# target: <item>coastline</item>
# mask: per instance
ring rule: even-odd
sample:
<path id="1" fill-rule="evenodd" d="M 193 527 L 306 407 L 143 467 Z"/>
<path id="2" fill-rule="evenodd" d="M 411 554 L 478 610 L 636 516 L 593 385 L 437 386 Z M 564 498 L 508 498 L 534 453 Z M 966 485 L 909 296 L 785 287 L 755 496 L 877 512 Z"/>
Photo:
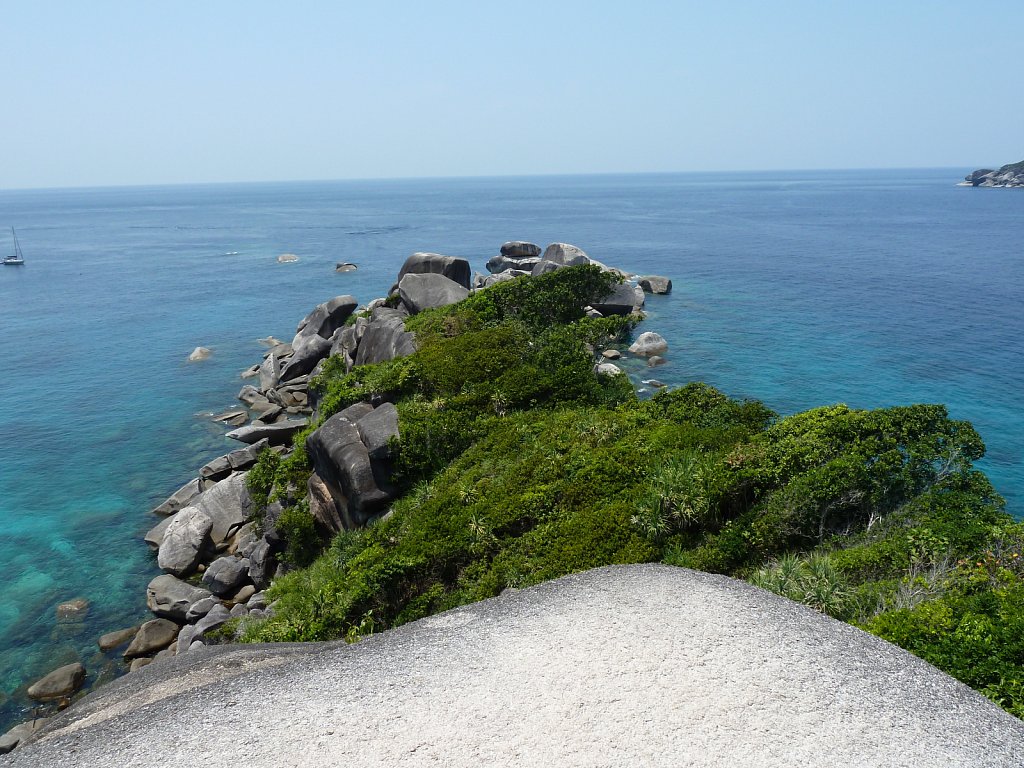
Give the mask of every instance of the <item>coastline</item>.
<path id="1" fill-rule="evenodd" d="M 259 620 L 273 614 L 264 592 L 283 567 L 280 558 L 284 543 L 274 533 L 260 534 L 244 479 L 264 449 L 287 458 L 292 437 L 306 427 L 315 413 L 315 395 L 308 386 L 327 358 L 337 353 L 347 357 L 346 367 L 407 355 L 416 348 L 383 296 L 361 305 L 352 296 L 339 296 L 313 309 L 300 323 L 291 343 L 268 337 L 258 340 L 267 347 L 262 360 L 241 372 L 240 406 L 210 415 L 212 421 L 234 428 L 227 433 L 243 446 L 208 460 L 186 483 L 150 511 L 160 519 L 143 538 L 155 555 L 163 573 L 146 584 L 145 603 L 154 618 L 131 627 L 112 628 L 96 641 L 106 659 L 123 658 L 121 675 L 96 677 L 80 664 L 61 667 L 44 676 L 30 688 L 50 688 L 34 707 L 34 717 L 0 736 L 0 754 L 15 748 L 19 742 L 35 733 L 52 717 L 112 680 L 181 653 L 230 639 L 217 636 L 217 630 L 233 619 Z M 641 312 L 645 293 L 670 293 L 672 281 L 658 277 L 642 279 L 592 260 L 579 247 L 553 243 L 542 259 L 540 247 L 519 241 L 505 244 L 501 254 L 487 262 L 487 274 L 474 273 L 466 259 L 421 253 L 413 254 L 400 271 L 390 295 L 406 299 L 405 317 L 432 306 L 441 306 L 508 279 L 544 273 L 589 262 L 620 278 L 634 278 L 602 308 L 616 314 Z M 313 515 L 331 533 L 363 524 L 370 518 L 346 519 L 321 507 Z M 372 325 L 371 339 L 385 327 L 385 339 L 373 339 L 359 356 L 353 329 L 358 328 L 360 339 Z M 618 375 L 623 371 L 608 358 L 596 356 L 595 374 Z M 449 285 L 418 284 L 438 281 L 434 275 L 465 288 L 454 292 Z M 263 522 L 280 513 L 280 504 L 264 513 Z M 412 275 L 404 292 L 399 290 L 406 273 Z M 205 354 L 189 358 L 198 365 L 209 355 Z M 350 271 L 355 266 L 346 262 L 338 271 Z M 175 543 L 164 544 L 169 532 Z M 653 388 L 665 386 L 651 378 Z M 397 420 L 389 433 L 397 434 Z"/>

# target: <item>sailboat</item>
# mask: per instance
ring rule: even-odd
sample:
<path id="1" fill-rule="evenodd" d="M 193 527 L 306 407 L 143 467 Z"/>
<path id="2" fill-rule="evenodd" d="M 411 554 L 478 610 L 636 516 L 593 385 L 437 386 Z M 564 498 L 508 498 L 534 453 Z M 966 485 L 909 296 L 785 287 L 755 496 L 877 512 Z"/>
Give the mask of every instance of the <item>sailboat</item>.
<path id="1" fill-rule="evenodd" d="M 2 260 L 4 265 L 24 265 L 24 260 L 20 246 L 14 229 L 12 226 L 12 234 L 14 245 L 14 249 L 13 254 L 6 257 Z"/>

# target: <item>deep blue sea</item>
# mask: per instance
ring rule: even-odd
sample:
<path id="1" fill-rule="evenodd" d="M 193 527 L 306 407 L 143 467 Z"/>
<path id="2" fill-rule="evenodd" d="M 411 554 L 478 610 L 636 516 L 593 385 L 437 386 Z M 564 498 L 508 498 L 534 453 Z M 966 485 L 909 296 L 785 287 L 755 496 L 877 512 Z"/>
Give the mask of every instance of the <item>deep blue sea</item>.
<path id="1" fill-rule="evenodd" d="M 234 404 L 241 371 L 261 358 L 260 336 L 290 339 L 296 324 L 316 303 L 346 292 L 365 302 L 386 292 L 407 254 L 423 249 L 468 257 L 478 269 L 508 239 L 572 242 L 607 264 L 673 278 L 674 293 L 648 300 L 647 330 L 658 330 L 670 341 L 669 361 L 654 375 L 672 384 L 702 379 L 736 397 L 760 398 L 781 414 L 839 401 L 861 408 L 927 401 L 946 403 L 953 417 L 972 421 L 989 445 L 984 467 L 1017 516 L 1024 514 L 1024 249 L 1024 191 L 954 187 L 968 169 L 939 170 L 610 176 L 224 185 L 0 192 L 0 227 L 16 226 L 27 265 L 0 268 L 0 356 L 6 368 L 0 434 L 0 730 L 26 714 L 23 687 L 59 664 L 81 659 L 94 679 L 116 674 L 117 662 L 96 652 L 97 635 L 147 618 L 143 589 L 158 569 L 141 537 L 158 520 L 147 512 L 210 458 L 234 447 L 208 414 Z M 85 622 L 58 625 L 55 605 L 80 596 L 92 603 Z M 214 350 L 205 363 L 185 361 L 198 344 Z M 343 260 L 359 264 L 357 272 L 335 274 L 334 264 Z M 277 263 L 285 251 L 299 255 L 298 263 Z M 0 228 L 0 254 L 11 246 Z"/>

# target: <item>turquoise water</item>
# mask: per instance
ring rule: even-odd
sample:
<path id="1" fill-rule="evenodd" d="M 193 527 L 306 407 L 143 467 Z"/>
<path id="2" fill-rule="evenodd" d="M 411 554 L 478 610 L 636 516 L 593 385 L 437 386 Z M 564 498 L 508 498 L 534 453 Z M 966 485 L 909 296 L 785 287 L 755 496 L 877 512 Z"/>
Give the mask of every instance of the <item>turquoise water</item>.
<path id="1" fill-rule="evenodd" d="M 861 408 L 923 401 L 948 403 L 953 416 L 973 421 L 990 447 L 984 466 L 1016 515 L 1024 514 L 1024 400 L 1019 340 L 1024 334 L 1024 191 L 964 189 L 952 185 L 969 169 L 920 171 L 628 176 L 281 184 L 0 192 L 0 226 L 17 226 L 27 266 L 0 268 L 0 352 L 7 368 L 6 395 L 0 413 L 0 569 L 0 729 L 25 713 L 24 686 L 58 664 L 81 658 L 93 679 L 118 673 L 119 664 L 96 653 L 97 635 L 145 619 L 144 586 L 158 570 L 141 537 L 156 520 L 147 512 L 207 460 L 233 447 L 207 415 L 235 403 L 240 371 L 260 358 L 259 336 L 290 338 L 299 319 L 315 304 L 344 292 L 366 301 L 386 292 L 405 256 L 418 249 L 468 256 L 479 269 L 504 240 L 569 241 L 610 265 L 671 276 L 675 293 L 649 299 L 647 328 L 667 336 L 670 362 L 654 374 L 670 384 L 703 379 L 735 396 L 759 398 L 782 413 L 839 401 Z M 58 626 L 53 609 L 59 602 L 79 596 L 92 602 L 85 622 Z M 202 364 L 185 361 L 198 344 L 214 350 Z M 360 264 L 357 272 L 334 274 L 333 265 L 342 260 Z M 300 255 L 294 265 L 275 262 L 284 251 Z"/>

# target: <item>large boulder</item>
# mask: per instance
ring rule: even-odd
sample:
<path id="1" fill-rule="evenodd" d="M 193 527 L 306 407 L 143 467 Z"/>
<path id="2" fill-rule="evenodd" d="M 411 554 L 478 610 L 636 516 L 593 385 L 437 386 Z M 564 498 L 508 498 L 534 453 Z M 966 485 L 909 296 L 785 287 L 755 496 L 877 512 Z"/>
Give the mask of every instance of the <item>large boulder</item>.
<path id="1" fill-rule="evenodd" d="M 317 475 L 324 481 L 336 505 L 339 516 L 346 528 L 360 527 L 385 506 L 392 497 L 387 475 L 387 468 L 380 462 L 371 462 L 367 447 L 362 443 L 357 427 L 340 413 L 330 418 L 306 439 L 306 449 Z"/>
<path id="2" fill-rule="evenodd" d="M 281 366 L 279 357 L 272 350 L 266 357 L 259 368 L 260 390 L 265 391 L 273 388 L 277 386 L 281 379 Z"/>
<path id="3" fill-rule="evenodd" d="M 331 338 L 359 305 L 354 297 L 346 295 L 337 297 L 317 307 L 299 324 L 296 334 L 291 343 L 293 354 L 280 372 L 279 380 L 287 381 L 309 373 L 321 359 L 327 355 L 331 348 Z"/>
<path id="4" fill-rule="evenodd" d="M 293 341 L 294 353 L 282 369 L 280 375 L 280 380 L 289 380 L 308 373 L 313 370 L 317 363 L 329 354 L 331 347 L 330 337 L 325 338 L 314 333 L 302 333 L 297 335 Z"/>
<path id="5" fill-rule="evenodd" d="M 542 250 L 539 245 L 524 241 L 510 241 L 503 244 L 500 249 L 500 255 L 514 259 L 518 259 L 534 257 L 540 257 Z"/>
<path id="6" fill-rule="evenodd" d="M 668 278 L 662 276 L 649 275 L 637 278 L 637 285 L 644 291 L 648 293 L 663 295 L 671 293 L 672 287 L 672 281 Z"/>
<path id="7" fill-rule="evenodd" d="M 440 274 L 416 274 L 411 273 L 402 277 L 397 288 L 402 301 L 412 315 L 429 308 L 449 305 L 465 299 L 469 294 L 468 288 Z"/>
<path id="8" fill-rule="evenodd" d="M 82 664 L 75 662 L 61 667 L 51 672 L 30 686 L 26 692 L 29 697 L 38 701 L 47 701 L 69 697 L 80 688 L 85 679 L 86 671 Z"/>
<path id="9" fill-rule="evenodd" d="M 270 445 L 286 445 L 296 433 L 307 426 L 307 421 L 303 419 L 286 419 L 288 420 L 271 424 L 253 424 L 237 428 L 227 433 L 226 437 L 248 444 L 256 443 L 266 439 Z"/>
<path id="10" fill-rule="evenodd" d="M 298 324 L 296 334 L 314 334 L 328 340 L 337 328 L 341 327 L 358 306 L 358 302 L 352 295 L 342 295 L 334 298 L 318 306 Z"/>
<path id="11" fill-rule="evenodd" d="M 163 574 L 153 579 L 147 587 L 147 608 L 159 617 L 167 618 L 180 623 L 185 623 L 187 613 L 191 605 L 205 598 L 211 597 L 211 593 L 207 590 L 187 583 L 169 574 Z"/>
<path id="12" fill-rule="evenodd" d="M 202 494 L 195 503 L 197 507 L 208 515 L 212 521 L 210 536 L 214 545 L 218 547 L 226 543 L 240 527 L 248 521 L 252 508 L 252 501 L 246 486 L 247 473 L 238 472 L 223 480 Z"/>
<path id="13" fill-rule="evenodd" d="M 661 335 L 654 332 L 644 332 L 638 336 L 634 343 L 629 348 L 629 352 L 633 354 L 645 357 L 659 356 L 665 354 L 668 349 L 668 343 Z"/>
<path id="14" fill-rule="evenodd" d="M 176 515 L 167 527 L 159 545 L 157 561 L 160 568 L 176 576 L 184 576 L 193 572 L 206 552 L 211 549 L 211 530 L 213 526 L 213 519 L 204 511 L 194 506 L 187 507 Z"/>
<path id="15" fill-rule="evenodd" d="M 628 315 L 633 312 L 637 305 L 637 294 L 635 288 L 627 283 L 622 283 L 614 286 L 612 292 L 601 300 L 592 303 L 593 308 L 605 316 L 612 315 Z"/>
<path id="16" fill-rule="evenodd" d="M 129 659 L 150 655 L 167 647 L 176 639 L 179 629 L 179 625 L 172 621 L 162 618 L 157 618 L 143 624 L 140 628 L 129 646 L 124 653 L 124 658 Z"/>
<path id="17" fill-rule="evenodd" d="M 543 254 L 543 260 L 553 262 L 562 266 L 576 266 L 589 264 L 590 260 L 585 252 L 576 246 L 564 243 L 553 243 L 548 245 Z"/>
<path id="18" fill-rule="evenodd" d="M 399 437 L 398 411 L 394 404 L 387 402 L 359 418 L 356 423 L 360 438 L 365 446 L 371 459 L 387 459 L 390 455 L 389 443 L 391 439 Z"/>
<path id="19" fill-rule="evenodd" d="M 404 321 L 405 316 L 401 311 L 384 307 L 378 307 L 373 310 L 370 320 L 359 342 L 354 361 L 356 366 L 387 361 L 412 354 L 416 351 L 414 334 L 405 330 Z"/>
<path id="20" fill-rule="evenodd" d="M 232 556 L 225 556 L 213 561 L 207 568 L 202 577 L 202 581 L 213 594 L 221 597 L 233 594 L 248 580 L 250 561 Z"/>
<path id="21" fill-rule="evenodd" d="M 433 253 L 417 252 L 408 257 L 399 272 L 397 281 L 398 285 L 407 274 L 437 274 L 442 275 L 467 289 L 471 287 L 472 269 L 467 259 Z"/>
<path id="22" fill-rule="evenodd" d="M 131 627 L 106 633 L 98 639 L 98 646 L 101 651 L 106 652 L 126 643 L 135 637 L 139 629 L 138 625 Z"/>

